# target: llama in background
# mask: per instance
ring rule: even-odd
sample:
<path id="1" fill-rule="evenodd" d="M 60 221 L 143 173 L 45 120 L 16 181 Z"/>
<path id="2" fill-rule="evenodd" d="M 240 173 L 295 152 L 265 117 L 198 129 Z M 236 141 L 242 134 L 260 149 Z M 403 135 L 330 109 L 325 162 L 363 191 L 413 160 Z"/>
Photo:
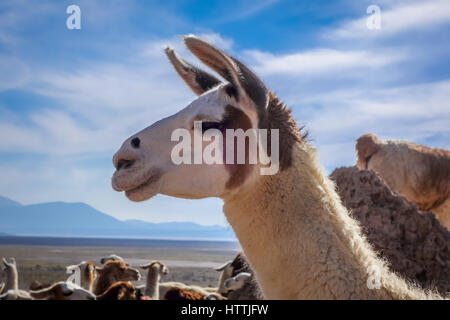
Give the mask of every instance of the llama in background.
<path id="1" fill-rule="evenodd" d="M 360 170 L 373 170 L 382 178 L 391 189 L 415 204 L 423 211 L 432 211 L 443 226 L 450 230 L 450 152 L 442 149 L 431 148 L 400 140 L 380 140 L 373 134 L 366 134 L 361 136 L 356 140 L 357 166 Z"/>

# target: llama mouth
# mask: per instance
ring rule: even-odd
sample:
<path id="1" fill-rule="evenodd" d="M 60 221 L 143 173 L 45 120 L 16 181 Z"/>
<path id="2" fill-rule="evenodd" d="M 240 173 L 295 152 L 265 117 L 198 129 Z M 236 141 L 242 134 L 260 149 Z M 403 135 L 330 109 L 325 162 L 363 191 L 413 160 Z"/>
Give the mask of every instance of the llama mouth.
<path id="1" fill-rule="evenodd" d="M 156 186 L 155 188 L 155 183 L 160 179 L 161 175 L 161 174 L 157 173 L 154 173 L 144 182 L 135 187 L 125 190 L 125 194 L 128 199 L 132 201 L 142 201 L 150 199 L 152 197 L 158 193 Z"/>
<path id="2" fill-rule="evenodd" d="M 112 187 L 115 191 L 122 192 L 132 191 L 138 189 L 143 186 L 155 181 L 158 180 L 160 175 L 158 170 L 153 169 L 142 172 L 142 170 L 137 170 L 125 172 L 121 170 L 114 173 L 112 177 L 111 182 Z"/>

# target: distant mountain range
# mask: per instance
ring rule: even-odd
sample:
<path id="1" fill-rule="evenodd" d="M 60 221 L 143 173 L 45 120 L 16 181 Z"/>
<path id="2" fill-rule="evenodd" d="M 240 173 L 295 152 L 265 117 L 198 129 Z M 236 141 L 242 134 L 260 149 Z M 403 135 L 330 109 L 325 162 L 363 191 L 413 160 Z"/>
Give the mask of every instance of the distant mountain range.
<path id="1" fill-rule="evenodd" d="M 234 239 L 234 234 L 230 228 L 219 226 L 204 226 L 189 222 L 151 223 L 139 220 L 130 220 L 122 221 L 99 211 L 84 203 L 75 203 L 55 202 L 30 205 L 23 205 L 10 199 L 0 196 L 0 235 L 10 234 L 17 235 L 67 236 L 89 236 L 122 237 L 166 238 L 175 239 Z"/>

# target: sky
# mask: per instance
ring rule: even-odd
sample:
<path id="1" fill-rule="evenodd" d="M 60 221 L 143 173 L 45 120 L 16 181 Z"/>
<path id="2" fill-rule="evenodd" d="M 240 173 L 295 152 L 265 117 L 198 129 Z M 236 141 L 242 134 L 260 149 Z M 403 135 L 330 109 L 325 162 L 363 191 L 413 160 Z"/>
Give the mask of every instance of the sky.
<path id="1" fill-rule="evenodd" d="M 434 147 L 450 149 L 450 0 L 370 1 L 339 0 L 335 1 L 309 0 L 216 1 L 60 0 L 3 0 L 0 6 L 0 194 L 25 204 L 55 201 L 84 202 L 119 219 L 139 219 L 152 222 L 175 221 L 191 221 L 204 225 L 226 225 L 219 199 L 185 200 L 159 196 L 143 203 L 132 203 L 123 195 L 112 190 L 110 180 L 113 173 L 112 156 L 126 138 L 163 117 L 170 115 L 186 106 L 195 96 L 178 77 L 163 54 L 164 45 L 171 45 L 185 58 L 197 65 L 201 64 L 183 48 L 180 35 L 195 34 L 211 42 L 248 65 L 292 110 L 297 121 L 309 130 L 311 143 L 317 147 L 321 162 L 329 172 L 340 166 L 350 166 L 355 163 L 354 142 L 360 135 L 371 132 L 384 139 L 402 139 Z M 66 7 L 74 4 L 81 8 L 81 29 L 68 30 Z M 381 15 L 380 29 L 368 29 L 366 8 L 373 4 L 379 6 Z"/>

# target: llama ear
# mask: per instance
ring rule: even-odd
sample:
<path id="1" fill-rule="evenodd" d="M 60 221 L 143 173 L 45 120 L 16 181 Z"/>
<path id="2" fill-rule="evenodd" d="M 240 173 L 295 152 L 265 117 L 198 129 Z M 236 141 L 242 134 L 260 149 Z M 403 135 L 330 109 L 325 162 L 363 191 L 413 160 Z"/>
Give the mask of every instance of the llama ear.
<path id="1" fill-rule="evenodd" d="M 179 57 L 177 53 L 172 49 L 172 48 L 168 47 L 164 50 L 169 60 L 179 75 L 185 82 L 194 92 L 195 94 L 200 95 L 221 83 L 219 79 L 200 69 L 195 67 Z"/>
<path id="2" fill-rule="evenodd" d="M 213 269 L 217 270 L 215 271 L 220 271 L 224 270 L 224 269 L 232 264 L 232 261 L 229 261 L 227 262 L 222 265 Z"/>
<path id="3" fill-rule="evenodd" d="M 104 269 L 104 267 L 101 267 L 95 266 L 95 270 L 98 272 L 102 272 Z"/>
<path id="4" fill-rule="evenodd" d="M 141 268 L 145 270 L 149 268 L 151 264 L 152 263 L 148 263 L 148 264 L 138 266 Z"/>
<path id="5" fill-rule="evenodd" d="M 13 258 L 9 258 L 9 261 L 8 261 L 4 258 L 2 258 L 3 264 L 6 266 L 4 267 L 8 267 L 10 268 L 15 266 L 16 264 L 15 259 Z"/>
<path id="6" fill-rule="evenodd" d="M 208 43 L 192 35 L 189 35 L 183 38 L 188 49 L 204 63 L 215 71 L 232 84 L 238 91 L 238 95 L 237 99 L 239 99 L 239 94 L 246 94 L 254 103 L 257 109 L 259 115 L 266 110 L 268 103 L 268 98 L 269 94 L 267 89 L 261 80 L 243 64 L 237 60 L 229 56 L 220 50 Z"/>

